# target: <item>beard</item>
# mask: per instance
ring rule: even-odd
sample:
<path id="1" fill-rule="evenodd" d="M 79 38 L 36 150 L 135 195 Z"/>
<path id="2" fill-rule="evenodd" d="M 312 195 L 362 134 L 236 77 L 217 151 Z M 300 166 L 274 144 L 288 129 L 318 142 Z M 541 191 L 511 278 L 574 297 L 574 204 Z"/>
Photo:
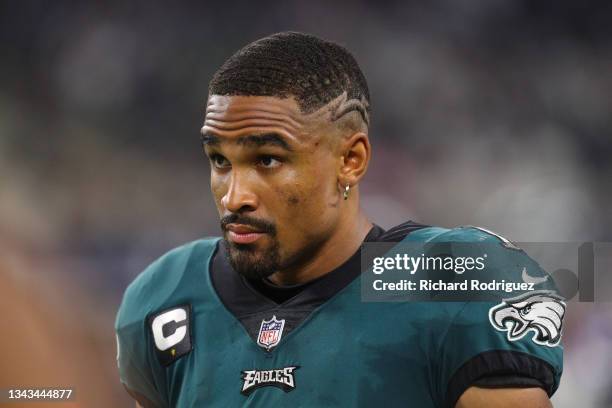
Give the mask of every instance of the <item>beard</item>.
<path id="1" fill-rule="evenodd" d="M 259 280 L 268 277 L 280 269 L 280 261 L 279 244 L 275 237 L 272 237 L 272 245 L 264 250 L 257 250 L 253 246 L 249 245 L 234 244 L 225 239 L 225 255 L 233 269 L 241 275 L 250 280 Z"/>
<path id="2" fill-rule="evenodd" d="M 221 218 L 221 227 L 224 232 L 225 256 L 234 270 L 248 279 L 254 280 L 266 278 L 276 272 L 280 269 L 280 246 L 278 241 L 274 224 L 264 220 L 255 219 L 250 217 L 239 214 L 232 214 Z M 238 244 L 230 242 L 227 238 L 227 224 L 234 223 L 253 226 L 259 231 L 267 233 L 271 241 L 270 245 L 264 249 L 257 249 L 257 245 L 245 244 Z"/>

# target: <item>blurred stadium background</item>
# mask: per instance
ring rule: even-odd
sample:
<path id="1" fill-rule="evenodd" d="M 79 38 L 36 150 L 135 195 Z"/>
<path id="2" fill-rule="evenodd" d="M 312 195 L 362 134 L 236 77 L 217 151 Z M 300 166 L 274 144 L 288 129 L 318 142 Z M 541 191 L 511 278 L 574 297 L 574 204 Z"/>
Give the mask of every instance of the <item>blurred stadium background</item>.
<path id="1" fill-rule="evenodd" d="M 176 3 L 132 2 L 0 2 L 0 281 L 1 337 L 0 386 L 70 385 L 77 388 L 78 403 L 65 406 L 103 407 L 132 405 L 119 384 L 115 368 L 113 321 L 124 288 L 152 260 L 175 245 L 218 232 L 217 216 L 208 187 L 208 168 L 200 151 L 199 132 L 210 75 L 226 58 L 248 42 L 276 31 L 294 30 L 310 32 L 346 45 L 358 59 L 369 81 L 373 103 L 373 162 L 362 188 L 364 206 L 374 221 L 385 227 L 410 219 L 443 226 L 480 225 L 517 241 L 612 241 L 612 23 L 612 2 L 544 2 L 491 0 L 414 2 L 316 1 L 200 2 L 180 7 Z M 612 307 L 608 304 L 576 304 L 570 309 L 565 330 L 566 370 L 554 402 L 557 407 L 612 407 Z"/>

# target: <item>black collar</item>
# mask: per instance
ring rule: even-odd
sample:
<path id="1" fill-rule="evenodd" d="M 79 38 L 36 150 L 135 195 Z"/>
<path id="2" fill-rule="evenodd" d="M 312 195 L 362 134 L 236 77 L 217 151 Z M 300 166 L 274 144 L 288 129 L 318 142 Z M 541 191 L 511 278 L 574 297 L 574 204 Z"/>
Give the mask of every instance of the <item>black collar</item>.
<path id="1" fill-rule="evenodd" d="M 326 301 L 356 278 L 361 273 L 360 262 L 360 250 L 356 251 L 347 261 L 332 271 L 312 281 L 302 284 L 287 286 L 278 286 L 267 280 L 254 281 L 246 279 L 233 270 L 225 255 L 225 242 L 220 239 L 212 262 L 211 275 L 213 285 L 219 296 L 228 309 L 238 318 L 242 315 L 273 308 L 292 308 L 296 307 L 309 309 L 318 306 Z M 385 231 L 375 224 L 365 238 L 363 242 L 376 241 Z"/>
<path id="2" fill-rule="evenodd" d="M 224 241 L 220 239 L 210 265 L 210 274 L 213 286 L 223 304 L 245 328 L 251 337 L 256 343 L 262 322 L 275 316 L 283 320 L 285 335 L 300 325 L 312 312 L 339 292 L 357 278 L 361 273 L 361 248 L 357 251 L 339 267 L 312 281 L 303 284 L 291 286 L 277 286 L 268 281 L 249 281 L 233 270 L 225 255 Z M 380 241 L 398 242 L 411 232 L 426 226 L 409 221 L 386 232 L 376 224 L 369 232 L 363 242 Z"/>

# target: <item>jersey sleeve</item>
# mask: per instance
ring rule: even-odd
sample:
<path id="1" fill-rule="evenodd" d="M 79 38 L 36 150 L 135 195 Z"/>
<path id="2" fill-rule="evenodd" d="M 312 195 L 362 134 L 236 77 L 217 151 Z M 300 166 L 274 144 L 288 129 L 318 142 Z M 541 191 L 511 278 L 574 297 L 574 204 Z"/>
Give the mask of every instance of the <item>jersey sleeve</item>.
<path id="1" fill-rule="evenodd" d="M 135 300 L 138 296 L 139 289 L 133 283 L 127 290 L 117 316 L 115 327 L 117 342 L 117 362 L 120 380 L 130 395 L 144 407 L 163 407 L 167 406 L 161 379 L 163 374 L 156 365 L 151 363 L 155 357 L 149 354 L 151 349 L 143 318 L 140 314 L 139 308 L 134 306 Z"/>
<path id="2" fill-rule="evenodd" d="M 563 367 L 563 347 L 561 342 L 562 326 L 566 304 L 556 291 L 552 279 L 545 279 L 547 275 L 534 260 L 518 247 L 497 235 L 470 227 L 458 229 L 448 234 L 447 239 L 454 242 L 473 242 L 477 245 L 456 245 L 461 251 L 452 250 L 455 256 L 475 255 L 484 252 L 488 254 L 487 268 L 481 273 L 488 278 L 516 282 L 522 282 L 525 271 L 529 271 L 529 277 L 537 276 L 542 282 L 532 290 L 516 293 L 500 293 L 498 300 L 469 300 L 462 303 L 448 303 L 442 307 L 446 309 L 446 316 L 453 316 L 439 336 L 436 360 L 440 395 L 444 396 L 442 406 L 453 407 L 461 395 L 472 385 L 488 387 L 542 387 L 550 397 L 558 387 Z"/>
<path id="3" fill-rule="evenodd" d="M 170 375 L 160 358 L 151 329 L 150 317 L 170 306 L 174 306 L 185 302 L 184 293 L 180 288 L 191 288 L 192 279 L 197 279 L 202 271 L 201 267 L 214 251 L 218 238 L 205 238 L 182 245 L 166 253 L 146 268 L 127 288 L 117 315 L 115 326 L 118 347 L 117 362 L 121 381 L 132 397 L 140 402 L 143 407 L 167 407 L 175 404 L 171 385 L 168 379 Z M 173 352 L 179 351 L 173 348 Z"/>
<path id="4" fill-rule="evenodd" d="M 460 307 L 457 314 L 450 324 L 441 342 L 438 354 L 439 374 L 439 382 L 442 386 L 440 391 L 445 397 L 445 406 L 452 407 L 467 388 L 487 378 L 501 380 L 491 384 L 507 387 L 541 386 L 550 397 L 558 387 L 563 367 L 562 357 L 563 349 L 560 343 L 554 345 L 538 344 L 537 334 L 530 330 L 519 337 L 509 338 L 508 333 L 497 329 L 491 319 L 491 311 L 500 305 L 487 302 L 469 302 Z"/>

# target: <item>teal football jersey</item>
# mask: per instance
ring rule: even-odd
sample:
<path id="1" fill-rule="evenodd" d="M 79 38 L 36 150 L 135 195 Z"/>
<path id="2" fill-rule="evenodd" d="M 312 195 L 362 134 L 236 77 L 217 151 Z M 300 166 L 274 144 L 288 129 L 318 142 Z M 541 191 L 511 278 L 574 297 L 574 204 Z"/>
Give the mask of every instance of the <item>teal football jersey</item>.
<path id="1" fill-rule="evenodd" d="M 386 407 L 452 407 L 463 392 L 472 385 L 518 386 L 538 386 L 551 395 L 558 386 L 562 370 L 561 321 L 566 304 L 554 297 L 546 298 L 543 294 L 524 297 L 514 302 L 362 302 L 359 254 L 355 254 L 345 265 L 294 293 L 285 301 L 275 302 L 227 266 L 220 239 L 202 239 L 172 250 L 149 266 L 126 290 L 116 321 L 120 380 L 132 394 L 145 398 L 152 407 L 369 407 L 384 403 Z M 527 264 L 532 272 L 544 273 L 527 255 L 496 235 L 471 227 L 448 229 L 406 223 L 387 232 L 370 236 L 369 241 L 438 242 L 475 242 L 498 246 L 500 263 L 487 265 L 506 276 L 519 275 Z M 538 305 L 552 306 L 559 320 L 540 318 L 542 324 L 537 325 Z"/>

